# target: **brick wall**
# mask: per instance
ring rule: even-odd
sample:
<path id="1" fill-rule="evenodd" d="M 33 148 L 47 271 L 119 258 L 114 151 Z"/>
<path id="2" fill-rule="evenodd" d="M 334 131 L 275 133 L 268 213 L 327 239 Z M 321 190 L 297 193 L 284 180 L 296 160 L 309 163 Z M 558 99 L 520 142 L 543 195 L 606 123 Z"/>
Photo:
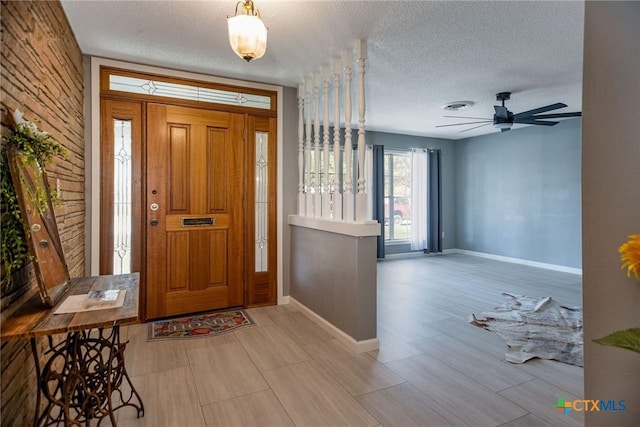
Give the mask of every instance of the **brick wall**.
<path id="1" fill-rule="evenodd" d="M 84 183 L 85 176 L 84 157 L 83 68 L 82 54 L 59 1 L 1 1 L 2 54 L 0 114 L 3 135 L 6 131 L 7 115 L 17 108 L 22 111 L 26 120 L 39 120 L 39 127 L 50 133 L 67 148 L 67 160 L 58 160 L 48 170 L 50 185 L 55 189 L 59 179 L 62 203 L 54 209 L 66 259 L 71 277 L 84 276 L 85 206 Z M 21 340 L 10 340 L 1 344 L 1 387 L 2 426 L 23 426 L 32 424 L 36 391 L 34 366 L 28 342 Z M 32 267 L 28 265 L 10 293 L 1 296 L 2 317 L 9 315 L 36 287 Z"/>

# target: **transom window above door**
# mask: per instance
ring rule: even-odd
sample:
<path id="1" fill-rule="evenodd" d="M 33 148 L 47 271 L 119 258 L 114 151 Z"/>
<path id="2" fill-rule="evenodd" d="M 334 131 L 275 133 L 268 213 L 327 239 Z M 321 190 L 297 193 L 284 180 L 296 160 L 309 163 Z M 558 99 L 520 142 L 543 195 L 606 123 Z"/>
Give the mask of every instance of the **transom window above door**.
<path id="1" fill-rule="evenodd" d="M 193 101 L 270 111 L 275 111 L 275 97 L 272 92 L 251 88 L 193 81 L 189 80 L 152 75 L 136 74 L 123 70 L 102 68 L 102 93 L 111 92 L 116 93 L 141 95 L 160 98 L 169 98 L 179 100 Z"/>

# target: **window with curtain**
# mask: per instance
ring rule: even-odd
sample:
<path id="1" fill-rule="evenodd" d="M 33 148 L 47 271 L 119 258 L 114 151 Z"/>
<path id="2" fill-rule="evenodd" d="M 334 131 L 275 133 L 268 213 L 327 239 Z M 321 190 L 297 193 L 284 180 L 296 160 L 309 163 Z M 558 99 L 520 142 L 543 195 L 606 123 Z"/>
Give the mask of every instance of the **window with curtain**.
<path id="1" fill-rule="evenodd" d="M 388 243 L 406 241 L 411 238 L 412 220 L 412 200 L 411 179 L 412 175 L 411 154 L 409 151 L 391 150 L 386 149 L 384 153 L 384 228 L 385 241 Z"/>
<path id="2" fill-rule="evenodd" d="M 428 174 L 428 158 L 427 150 L 423 149 L 412 149 L 410 155 L 412 171 L 411 178 L 411 185 L 414 202 L 412 206 L 412 218 L 414 218 L 414 226 L 412 227 L 410 239 L 412 251 L 427 249 L 427 213 L 428 201 L 427 196 Z"/>

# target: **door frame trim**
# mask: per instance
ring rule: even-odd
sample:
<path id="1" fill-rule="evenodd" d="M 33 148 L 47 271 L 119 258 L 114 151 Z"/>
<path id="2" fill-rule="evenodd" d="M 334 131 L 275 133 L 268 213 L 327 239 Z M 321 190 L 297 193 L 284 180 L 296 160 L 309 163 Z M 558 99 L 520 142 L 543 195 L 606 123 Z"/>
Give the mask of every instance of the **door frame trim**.
<path id="1" fill-rule="evenodd" d="M 167 76 L 251 88 L 268 90 L 277 92 L 277 213 L 277 298 L 278 304 L 283 304 L 286 300 L 283 294 L 283 178 L 282 164 L 283 160 L 283 86 L 249 82 L 240 80 L 138 64 L 98 57 L 88 57 L 90 61 L 90 67 L 85 66 L 85 82 L 91 82 L 85 85 L 85 110 L 91 110 L 87 117 L 86 129 L 90 129 L 90 134 L 85 132 L 86 143 L 85 148 L 85 203 L 87 220 L 85 231 L 85 261 L 86 269 L 85 274 L 94 275 L 99 275 L 100 241 L 100 86 L 100 67 L 104 66 L 125 69 L 145 73 L 159 74 Z"/>

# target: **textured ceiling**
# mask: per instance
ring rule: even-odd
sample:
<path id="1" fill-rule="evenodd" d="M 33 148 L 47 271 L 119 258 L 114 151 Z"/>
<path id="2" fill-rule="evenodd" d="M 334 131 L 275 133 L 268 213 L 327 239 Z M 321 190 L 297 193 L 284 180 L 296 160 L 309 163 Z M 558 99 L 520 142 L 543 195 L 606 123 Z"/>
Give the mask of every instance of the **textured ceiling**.
<path id="1" fill-rule="evenodd" d="M 443 118 L 450 115 L 492 118 L 496 92 L 512 91 L 512 98 L 506 105 L 514 113 L 557 102 L 565 102 L 569 107 L 555 112 L 581 111 L 584 2 L 580 1 L 507 2 L 461 1 L 300 1 L 254 0 L 269 30 L 267 53 L 260 59 L 246 64 L 231 51 L 227 39 L 226 16 L 233 15 L 235 1 L 61 1 L 83 53 L 91 55 L 208 74 L 296 87 L 309 73 L 318 69 L 360 38 L 368 39 L 366 94 L 367 105 L 366 128 L 372 130 L 456 139 L 495 132 L 491 125 L 460 133 L 469 126 L 434 128 L 440 124 L 473 121 Z M 473 101 L 475 105 L 458 113 L 446 112 L 441 108 L 446 102 Z"/>

